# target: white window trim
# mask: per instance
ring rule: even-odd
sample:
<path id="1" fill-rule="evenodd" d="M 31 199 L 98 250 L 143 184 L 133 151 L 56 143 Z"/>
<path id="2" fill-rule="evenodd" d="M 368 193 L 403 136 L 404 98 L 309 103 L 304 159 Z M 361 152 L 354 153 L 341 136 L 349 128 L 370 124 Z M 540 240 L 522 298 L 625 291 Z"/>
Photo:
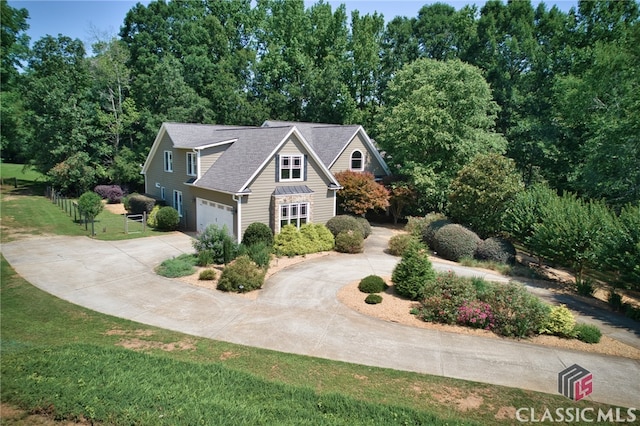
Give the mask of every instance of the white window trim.
<path id="1" fill-rule="evenodd" d="M 302 203 L 295 203 L 281 204 L 279 207 L 279 219 L 280 229 L 287 224 L 294 224 L 298 228 L 305 223 L 309 223 L 310 212 L 309 209 L 310 207 L 308 202 L 304 202 Z M 283 210 L 287 209 L 286 210 L 286 215 L 283 215 Z M 292 214 L 293 210 L 297 211 L 295 215 Z M 286 220 L 288 222 L 285 224 L 281 223 Z M 301 219 L 305 221 L 301 222 Z"/>
<path id="2" fill-rule="evenodd" d="M 187 175 L 189 176 L 193 176 L 197 177 L 198 171 L 198 158 L 197 153 L 193 152 L 187 152 L 186 155 L 186 167 Z"/>
<path id="3" fill-rule="evenodd" d="M 178 212 L 180 217 L 184 216 L 183 215 L 183 198 L 182 191 L 174 190 L 173 193 L 173 201 L 172 199 L 174 210 L 175 208 Z"/>
<path id="4" fill-rule="evenodd" d="M 163 155 L 163 159 L 164 171 L 167 172 L 173 172 L 173 152 L 169 150 L 165 150 Z"/>
<path id="5" fill-rule="evenodd" d="M 290 154 L 292 155 L 280 155 L 279 162 L 279 179 L 281 182 L 304 181 L 304 155 Z M 297 169 L 300 171 L 300 178 L 293 178 L 293 170 Z M 283 170 L 289 170 L 290 178 L 283 178 Z M 294 167 L 294 163 L 297 158 L 299 161 L 299 168 Z M 284 166 L 285 160 L 289 160 L 289 165 L 286 167 Z"/>
<path id="6" fill-rule="evenodd" d="M 365 156 L 363 152 L 358 149 L 356 149 L 351 152 L 349 159 L 349 167 L 351 171 L 364 171 Z M 359 168 L 353 168 L 353 156 L 355 152 L 359 152 L 361 157 L 360 156 L 361 167 Z"/>
<path id="7" fill-rule="evenodd" d="M 160 189 L 160 195 L 162 200 L 166 200 L 166 189 L 163 185 Z"/>

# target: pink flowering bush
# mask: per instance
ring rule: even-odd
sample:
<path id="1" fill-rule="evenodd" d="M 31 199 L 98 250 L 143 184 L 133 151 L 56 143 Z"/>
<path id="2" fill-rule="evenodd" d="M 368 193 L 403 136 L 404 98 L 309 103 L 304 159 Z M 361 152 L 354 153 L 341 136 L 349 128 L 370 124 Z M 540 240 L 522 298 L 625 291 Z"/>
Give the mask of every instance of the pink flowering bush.
<path id="1" fill-rule="evenodd" d="M 495 319 L 491 307 L 488 303 L 476 300 L 464 301 L 458 309 L 457 323 L 461 325 L 488 330 L 492 330 L 495 326 Z"/>

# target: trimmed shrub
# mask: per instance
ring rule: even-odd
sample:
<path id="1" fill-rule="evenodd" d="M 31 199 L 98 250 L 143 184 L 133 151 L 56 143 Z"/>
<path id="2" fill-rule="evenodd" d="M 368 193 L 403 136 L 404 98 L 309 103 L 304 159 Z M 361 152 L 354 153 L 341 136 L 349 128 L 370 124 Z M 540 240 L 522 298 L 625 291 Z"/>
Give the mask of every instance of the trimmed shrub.
<path id="1" fill-rule="evenodd" d="M 455 324 L 460 316 L 460 308 L 463 304 L 476 299 L 476 293 L 473 281 L 469 278 L 461 277 L 450 272 L 437 274 L 435 279 L 426 285 L 423 290 L 423 295 L 424 299 L 421 303 L 421 317 L 426 321 L 438 322 L 448 324 Z"/>
<path id="2" fill-rule="evenodd" d="M 477 259 L 485 261 L 489 261 L 511 265 L 515 264 L 516 256 L 516 250 L 513 244 L 507 240 L 497 237 L 491 237 L 479 242 L 476 250 L 474 256 Z"/>
<path id="3" fill-rule="evenodd" d="M 525 337 L 537 334 L 547 322 L 550 311 L 550 306 L 544 303 L 539 299 L 527 291 L 524 286 L 515 284 L 501 285 L 492 284 L 486 287 L 481 294 L 478 295 L 479 300 L 483 301 L 491 305 L 495 319 L 496 324 L 494 331 L 498 334 L 510 337 Z"/>
<path id="4" fill-rule="evenodd" d="M 364 293 L 379 293 L 384 291 L 388 287 L 385 282 L 382 278 L 376 275 L 369 275 L 361 280 L 358 286 L 359 290 Z"/>
<path id="5" fill-rule="evenodd" d="M 233 262 L 226 266 L 223 271 L 217 285 L 218 289 L 224 291 L 230 291 L 242 293 L 261 288 L 265 277 L 265 271 L 257 265 L 247 256 L 244 255 L 239 257 Z"/>
<path id="6" fill-rule="evenodd" d="M 126 198 L 125 208 L 132 214 L 143 214 L 144 212 L 149 213 L 151 212 L 156 203 L 156 200 L 150 197 L 136 193 L 133 193 Z"/>
<path id="7" fill-rule="evenodd" d="M 192 254 L 183 254 L 177 257 L 163 261 L 156 269 L 157 274 L 165 277 L 172 278 L 187 276 L 195 273 L 196 271 L 194 266 L 196 263 L 196 257 Z"/>
<path id="8" fill-rule="evenodd" d="M 404 230 L 418 238 L 422 238 L 425 231 L 428 226 L 432 223 L 436 221 L 446 219 L 446 216 L 443 214 L 434 212 L 428 214 L 423 217 L 408 217 L 407 220 L 408 220 Z"/>
<path id="9" fill-rule="evenodd" d="M 434 246 L 434 237 L 437 231 L 445 226 L 453 223 L 445 218 L 442 219 L 439 219 L 429 222 L 423 230 L 421 236 L 423 242 L 427 244 L 428 247 L 433 248 Z"/>
<path id="10" fill-rule="evenodd" d="M 280 233 L 275 236 L 275 242 L 274 247 L 277 254 L 291 257 L 298 255 L 304 255 L 321 251 L 331 250 L 334 246 L 334 239 L 332 234 L 324 225 L 320 224 L 307 223 L 301 226 L 299 230 L 292 224 L 286 225 L 282 228 Z"/>
<path id="11" fill-rule="evenodd" d="M 425 287 L 433 282 L 436 278 L 436 274 L 429 259 L 426 247 L 420 243 L 416 242 L 412 242 L 403 255 L 402 259 L 394 269 L 392 275 L 392 280 L 395 292 L 401 296 L 407 297 L 413 300 L 421 299 L 424 295 Z"/>
<path id="12" fill-rule="evenodd" d="M 362 226 L 354 216 L 346 215 L 337 215 L 332 218 L 326 223 L 326 227 L 330 230 L 334 237 L 337 237 L 341 232 L 348 231 L 359 231 L 364 234 L 362 230 Z"/>
<path id="13" fill-rule="evenodd" d="M 208 225 L 202 233 L 198 235 L 193 245 L 198 254 L 199 261 L 199 265 L 204 266 L 212 263 L 219 264 L 227 263 L 235 257 L 238 247 L 229 234 L 226 226 L 220 228 L 216 225 Z"/>
<path id="14" fill-rule="evenodd" d="M 585 324 L 576 324 L 574 328 L 573 332 L 577 339 L 586 343 L 594 344 L 599 342 L 602 335 L 601 332 L 597 326 Z"/>
<path id="15" fill-rule="evenodd" d="M 271 257 L 271 248 L 265 241 L 259 241 L 251 245 L 245 247 L 246 255 L 255 263 L 261 268 L 268 269 L 270 263 Z"/>
<path id="16" fill-rule="evenodd" d="M 466 256 L 472 258 L 481 240 L 474 232 L 458 224 L 449 224 L 442 227 L 436 231 L 433 237 L 433 245 L 429 245 L 438 255 L 449 260 L 458 261 Z"/>
<path id="17" fill-rule="evenodd" d="M 216 271 L 213 269 L 205 269 L 200 272 L 198 280 L 215 280 L 216 276 Z"/>
<path id="18" fill-rule="evenodd" d="M 570 310 L 564 305 L 552 307 L 547 319 L 540 331 L 541 333 L 559 336 L 569 338 L 574 337 L 574 329 L 576 324 L 576 320 Z"/>
<path id="19" fill-rule="evenodd" d="M 156 215 L 156 226 L 159 230 L 170 231 L 177 229 L 180 222 L 180 217 L 178 211 L 172 207 L 166 206 L 159 209 Z"/>
<path id="20" fill-rule="evenodd" d="M 334 237 L 327 227 L 322 224 L 307 223 L 300 226 L 299 232 L 306 241 L 311 251 L 309 253 L 332 250 L 334 247 Z"/>
<path id="21" fill-rule="evenodd" d="M 381 295 L 377 294 L 369 294 L 365 299 L 365 303 L 370 304 L 377 304 L 381 303 L 383 299 Z"/>
<path id="22" fill-rule="evenodd" d="M 389 253 L 395 256 L 402 256 L 412 242 L 416 242 L 417 241 L 416 237 L 411 234 L 397 234 L 390 238 L 388 245 L 388 249 Z"/>
<path id="23" fill-rule="evenodd" d="M 161 207 L 159 205 L 155 205 L 150 213 L 148 214 L 147 219 L 147 225 L 152 228 L 156 228 L 157 226 L 157 222 L 156 218 L 157 214 Z"/>
<path id="24" fill-rule="evenodd" d="M 101 198 L 105 199 L 111 204 L 117 204 L 121 202 L 124 195 L 124 193 L 121 187 L 117 185 L 99 185 L 94 188 L 94 192 L 101 196 Z"/>
<path id="25" fill-rule="evenodd" d="M 475 300 L 463 302 L 461 306 L 458 309 L 458 316 L 456 322 L 459 324 L 473 328 L 479 328 L 487 330 L 492 330 L 495 326 L 495 321 L 491 307 L 488 303 Z"/>
<path id="26" fill-rule="evenodd" d="M 367 219 L 363 217 L 356 217 L 356 219 L 360 226 L 361 230 L 363 234 L 363 238 L 366 239 L 371 235 L 372 231 L 371 225 Z"/>
<path id="27" fill-rule="evenodd" d="M 335 240 L 335 250 L 339 252 L 345 253 L 349 253 L 353 254 L 362 252 L 364 248 L 364 238 L 360 230 L 350 231 L 343 231 L 338 234 Z"/>
<path id="28" fill-rule="evenodd" d="M 245 231 L 244 236 L 243 234 L 242 244 L 248 247 L 254 244 L 261 242 L 265 243 L 267 246 L 272 247 L 274 243 L 274 236 L 272 231 L 270 227 L 263 223 L 258 222 L 254 222 L 249 225 Z"/>

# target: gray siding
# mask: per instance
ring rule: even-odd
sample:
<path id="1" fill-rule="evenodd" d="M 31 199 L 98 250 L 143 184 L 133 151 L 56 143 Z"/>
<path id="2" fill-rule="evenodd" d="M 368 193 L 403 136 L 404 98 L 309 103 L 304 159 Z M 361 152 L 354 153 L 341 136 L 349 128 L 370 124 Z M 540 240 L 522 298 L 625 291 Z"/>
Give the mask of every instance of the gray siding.
<path id="1" fill-rule="evenodd" d="M 297 139 L 293 135 L 281 148 L 276 155 L 287 154 L 303 154 L 308 156 L 307 173 L 307 180 L 302 182 L 276 182 L 276 163 L 275 154 L 270 160 L 258 176 L 256 176 L 249 186 L 251 193 L 246 199 L 242 206 L 242 232 L 246 229 L 248 225 L 254 222 L 261 222 L 271 226 L 271 211 L 272 195 L 276 186 L 285 185 L 306 185 L 313 190 L 313 204 L 310 214 L 310 221 L 317 223 L 325 223 L 333 216 L 334 208 L 333 192 L 326 189 L 331 182 L 324 176 L 319 165 L 315 162 Z"/>
<path id="2" fill-rule="evenodd" d="M 370 172 L 376 176 L 385 176 L 386 174 L 385 170 L 377 159 L 361 138 L 360 132 L 351 141 L 333 164 L 331 168 L 332 173 L 346 170 L 350 170 L 350 160 L 352 152 L 356 150 L 361 151 L 364 157 L 364 170 Z"/>
<path id="3" fill-rule="evenodd" d="M 165 201 L 167 205 L 173 206 L 173 190 L 182 191 L 183 205 L 183 215 L 181 225 L 188 230 L 194 230 L 196 225 L 195 222 L 195 204 L 193 200 L 192 188 L 184 183 L 192 177 L 186 175 L 186 153 L 192 151 L 190 150 L 172 148 L 173 144 L 168 134 L 165 133 L 159 143 L 155 154 L 152 158 L 145 176 L 145 189 L 148 194 L 159 199 L 161 198 L 161 187 L 165 187 Z M 164 172 L 164 151 L 172 151 L 173 155 L 173 172 Z"/>

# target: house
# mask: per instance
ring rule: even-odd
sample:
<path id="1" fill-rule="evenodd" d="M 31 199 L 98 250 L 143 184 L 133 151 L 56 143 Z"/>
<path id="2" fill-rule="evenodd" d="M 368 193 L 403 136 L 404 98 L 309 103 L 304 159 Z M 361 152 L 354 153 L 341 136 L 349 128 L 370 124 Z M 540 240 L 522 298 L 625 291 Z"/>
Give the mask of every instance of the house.
<path id="1" fill-rule="evenodd" d="M 340 187 L 333 173 L 344 170 L 369 171 L 379 178 L 389 174 L 389 169 L 363 128 L 358 125 L 341 125 L 267 121 L 261 127 L 167 123 L 163 123 L 150 150 L 142 170 L 145 180 L 145 193 L 161 200 L 179 211 L 184 229 L 201 232 L 210 224 L 225 225 L 239 241 L 248 225 L 256 221 L 267 224 L 277 233 L 286 224 L 300 225 L 307 222 L 324 223 L 336 214 L 336 192 Z"/>

